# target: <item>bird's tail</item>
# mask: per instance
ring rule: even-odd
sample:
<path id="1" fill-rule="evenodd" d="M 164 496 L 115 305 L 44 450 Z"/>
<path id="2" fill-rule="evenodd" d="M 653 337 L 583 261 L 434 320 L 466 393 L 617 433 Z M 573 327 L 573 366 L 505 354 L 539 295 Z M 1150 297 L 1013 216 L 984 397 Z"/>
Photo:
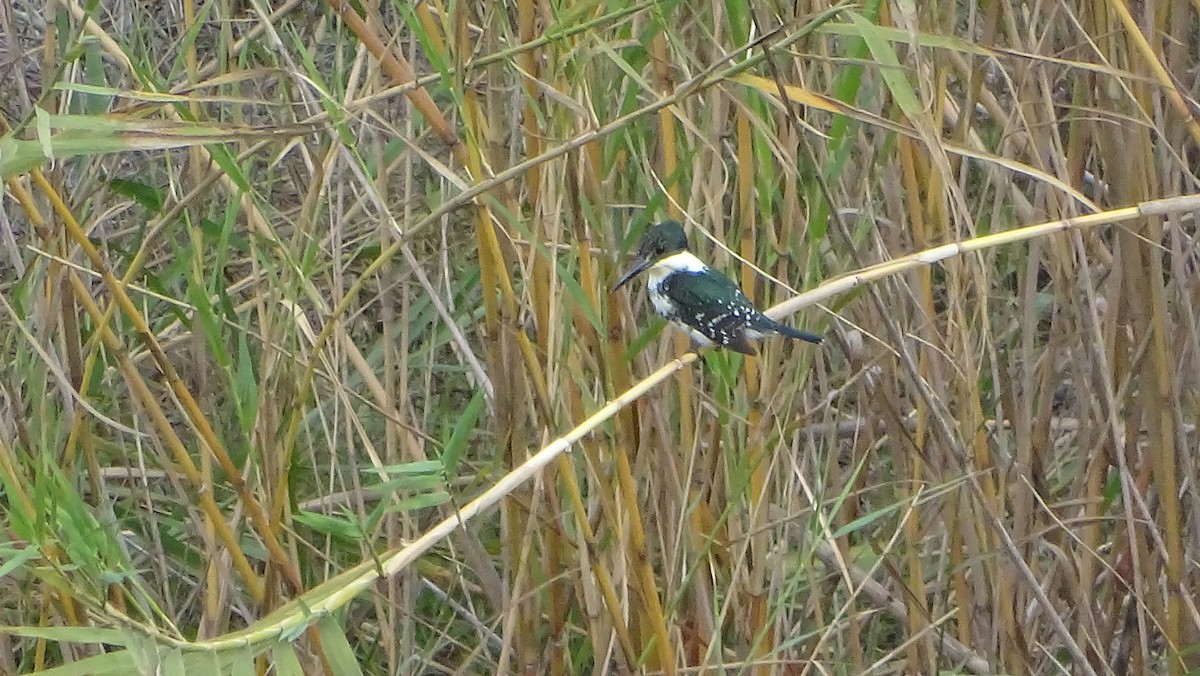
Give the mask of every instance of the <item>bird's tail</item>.
<path id="1" fill-rule="evenodd" d="M 809 332 L 797 329 L 773 320 L 764 316 L 766 329 L 787 337 L 801 340 L 815 344 L 821 344 L 823 340 L 822 336 Z"/>

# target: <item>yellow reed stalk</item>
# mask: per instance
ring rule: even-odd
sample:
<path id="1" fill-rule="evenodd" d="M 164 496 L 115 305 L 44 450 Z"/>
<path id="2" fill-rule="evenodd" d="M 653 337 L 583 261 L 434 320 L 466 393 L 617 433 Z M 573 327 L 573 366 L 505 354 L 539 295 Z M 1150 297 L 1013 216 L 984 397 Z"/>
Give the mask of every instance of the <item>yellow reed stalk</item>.
<path id="1" fill-rule="evenodd" d="M 902 179 L 910 194 L 910 199 L 906 199 L 915 247 L 924 247 L 935 238 L 930 232 L 921 195 L 942 195 L 941 172 L 935 168 L 926 175 L 926 190 L 920 190 L 920 166 L 917 144 L 907 138 L 900 138 L 897 143 L 902 171 Z M 905 552 L 907 576 L 905 583 L 913 593 L 903 595 L 907 608 L 907 632 L 910 637 L 928 636 L 928 620 L 927 615 L 921 540 L 921 524 L 919 512 L 914 509 L 904 521 L 903 530 L 906 541 Z M 929 266 L 916 270 L 917 283 L 916 287 L 917 301 L 927 317 L 937 317 L 934 306 L 932 274 Z M 925 641 L 913 641 L 905 652 L 908 670 L 915 674 L 927 671 L 932 663 L 922 651 L 929 644 Z M 928 431 L 927 419 L 928 411 L 924 400 L 918 400 L 916 407 L 916 424 L 912 440 L 919 449 L 925 447 Z M 922 462 L 915 458 L 907 458 L 911 487 L 921 487 L 924 483 Z M 931 220 L 941 225 L 941 232 L 949 231 L 944 222 L 944 210 L 939 209 L 940 200 L 935 196 L 930 202 Z M 928 352 L 922 349 L 918 354 L 918 375 L 927 381 L 931 380 Z M 902 499 L 909 497 L 909 489 L 902 483 L 897 489 Z M 958 519 L 949 519 L 951 528 L 959 526 Z M 965 575 L 965 568 L 954 568 L 958 575 Z M 906 456 L 900 453 L 899 461 L 903 462 Z M 925 324 L 927 340 L 930 326 Z"/>
<path id="2" fill-rule="evenodd" d="M 121 342 L 107 325 L 100 321 L 105 315 L 92 298 L 89 290 L 72 270 L 68 278 L 77 299 L 94 321 L 105 345 L 114 355 L 131 391 L 141 404 L 147 417 L 158 433 L 163 443 L 172 453 L 176 467 L 170 469 L 179 473 L 197 488 L 198 505 L 217 537 L 230 553 L 232 565 L 242 578 L 252 598 L 261 603 L 266 597 L 265 587 L 242 550 L 237 536 L 228 525 L 220 508 L 216 503 L 211 488 L 205 485 L 203 478 L 160 406 L 156 398 L 131 362 Z"/>
<path id="3" fill-rule="evenodd" d="M 750 507 L 749 522 L 746 526 L 751 535 L 746 596 L 747 638 L 751 646 L 751 659 L 764 659 L 775 651 L 775 640 L 765 590 L 767 558 L 770 545 L 767 526 L 768 482 L 765 443 L 760 402 L 761 387 L 758 359 L 743 359 L 742 371 L 747 403 L 745 461 L 751 469 L 747 498 Z M 737 179 L 737 207 L 740 227 L 741 286 L 752 302 L 756 301 L 756 270 L 752 263 L 757 257 L 755 249 L 755 189 L 753 134 L 748 113 L 745 107 L 737 107 L 736 120 L 738 170 Z M 763 666 L 755 668 L 754 673 L 764 673 L 770 668 Z"/>
<path id="4" fill-rule="evenodd" d="M 566 485 L 577 527 L 586 546 L 585 550 L 589 560 L 589 569 L 594 575 L 603 597 L 610 621 L 622 650 L 627 665 L 631 668 L 638 664 L 639 656 L 623 614 L 623 607 L 604 562 L 596 548 L 595 534 L 588 518 L 588 512 L 572 468 L 560 467 L 560 475 Z M 598 492 L 606 520 L 611 524 L 619 523 L 610 483 L 602 472 L 592 471 L 600 488 Z M 598 450 L 595 443 L 584 440 L 582 445 L 586 460 L 594 470 L 601 467 Z M 582 399 L 579 390 L 575 387 L 570 397 L 570 409 L 575 418 L 582 418 L 584 414 Z M 573 373 L 580 382 L 582 374 L 577 368 L 572 368 Z M 560 456 L 559 463 L 569 464 Z"/>
<path id="5" fill-rule="evenodd" d="M 336 0 L 326 0 L 332 10 L 341 17 L 343 21 L 394 80 L 403 84 L 410 83 L 416 80 L 415 72 L 405 59 L 397 54 L 384 43 L 370 26 L 359 16 L 352 3 Z M 459 162 L 467 164 L 465 151 L 452 127 L 425 89 L 421 87 L 415 87 L 405 92 L 410 101 L 433 131 L 449 148 Z"/>
<path id="6" fill-rule="evenodd" d="M 663 108 L 658 112 L 660 136 L 658 145 L 661 151 L 662 161 L 660 172 L 666 182 L 668 217 L 678 220 L 682 219 L 680 188 L 677 177 L 678 153 L 676 137 L 675 114 L 671 108 Z M 691 376 L 681 376 L 677 382 L 680 448 L 689 450 L 694 447 L 694 390 Z M 670 63 L 665 34 L 660 31 L 651 39 L 650 50 L 655 78 L 660 94 L 670 95 L 675 89 L 671 74 Z M 673 338 L 677 351 L 684 352 L 689 344 L 684 334 L 674 333 Z"/>
<path id="7" fill-rule="evenodd" d="M 1181 94 L 1176 81 L 1164 66 L 1159 55 L 1149 43 L 1129 9 L 1128 3 L 1117 0 L 1107 0 L 1107 6 L 1120 20 L 1130 41 L 1150 69 L 1162 90 L 1180 118 L 1195 143 L 1200 144 L 1200 125 L 1195 114 Z M 1145 108 L 1142 112 L 1148 116 L 1152 114 L 1151 110 Z"/>

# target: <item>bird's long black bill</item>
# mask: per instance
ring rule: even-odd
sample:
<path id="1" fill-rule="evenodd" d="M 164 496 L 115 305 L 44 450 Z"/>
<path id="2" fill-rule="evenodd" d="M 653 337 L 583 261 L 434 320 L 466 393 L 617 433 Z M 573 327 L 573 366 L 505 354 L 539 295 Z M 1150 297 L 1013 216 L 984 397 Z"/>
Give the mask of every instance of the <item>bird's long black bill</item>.
<path id="1" fill-rule="evenodd" d="M 645 260 L 639 259 L 634 264 L 618 281 L 613 288 L 614 292 L 619 289 L 645 270 L 650 266 L 650 262 Z"/>

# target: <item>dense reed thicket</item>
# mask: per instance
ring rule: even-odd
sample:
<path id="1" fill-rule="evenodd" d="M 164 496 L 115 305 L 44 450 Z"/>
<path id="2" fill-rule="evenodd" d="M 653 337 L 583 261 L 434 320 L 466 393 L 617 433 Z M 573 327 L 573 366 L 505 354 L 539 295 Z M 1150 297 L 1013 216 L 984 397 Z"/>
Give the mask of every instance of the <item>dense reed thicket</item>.
<path id="1" fill-rule="evenodd" d="M 506 3 L 61 1 L 0 3 L 0 345 L 0 673 L 327 673 L 1182 674 L 1200 671 L 1197 432 L 1200 6 L 1193 2 L 883 3 L 514 0 Z M 632 246 L 648 225 L 669 216 L 685 223 L 697 254 L 739 279 L 749 296 L 788 323 L 826 335 L 823 347 L 767 339 L 754 359 L 724 351 L 690 354 L 687 339 L 654 317 L 641 284 L 610 292 Z"/>

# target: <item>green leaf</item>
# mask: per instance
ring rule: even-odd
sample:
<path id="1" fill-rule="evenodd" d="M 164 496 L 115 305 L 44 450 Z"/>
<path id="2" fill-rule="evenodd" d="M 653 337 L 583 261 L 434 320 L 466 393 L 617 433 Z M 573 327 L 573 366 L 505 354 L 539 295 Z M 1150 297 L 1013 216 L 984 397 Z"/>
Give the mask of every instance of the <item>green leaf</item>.
<path id="1" fill-rule="evenodd" d="M 202 331 L 211 352 L 218 365 L 225 369 L 229 369 L 232 362 L 231 356 L 226 348 L 222 333 L 222 323 L 209 301 L 209 297 L 202 280 L 193 279 L 189 276 L 186 292 L 188 303 L 195 308 L 192 314 L 193 326 L 198 326 Z"/>
<path id="2" fill-rule="evenodd" d="M 129 632 L 125 632 L 125 639 L 128 650 L 133 659 L 134 665 L 138 673 L 153 673 L 157 674 L 161 664 L 158 652 L 158 646 L 147 637 Z"/>
<path id="3" fill-rule="evenodd" d="M 343 629 L 335 619 L 327 616 L 318 621 L 318 628 L 325 653 L 333 672 L 342 676 L 353 676 L 362 674 L 358 661 Z"/>
<path id="4" fill-rule="evenodd" d="M 450 494 L 444 491 L 439 491 L 431 493 L 423 494 L 400 500 L 387 506 L 387 513 L 406 512 L 422 509 L 444 504 L 450 500 Z"/>
<path id="5" fill-rule="evenodd" d="M 241 191 L 248 193 L 253 192 L 248 178 L 238 163 L 235 155 L 225 146 L 216 145 L 209 147 L 209 153 L 213 160 L 224 172 L 226 176 L 234 182 Z"/>
<path id="6" fill-rule="evenodd" d="M 1119 471 L 1114 468 L 1109 472 L 1103 492 L 1103 511 L 1109 510 L 1121 498 L 1123 491 Z"/>
<path id="7" fill-rule="evenodd" d="M 226 667 L 229 663 L 230 651 L 219 652 L 208 649 L 186 650 L 182 654 L 184 668 L 186 674 L 218 674 L 229 673 Z"/>
<path id="8" fill-rule="evenodd" d="M 485 393 L 481 390 L 477 390 L 471 400 L 456 421 L 449 437 L 444 445 L 441 457 L 441 468 L 447 476 L 454 476 L 460 459 L 465 449 L 470 436 L 485 405 Z"/>
<path id="9" fill-rule="evenodd" d="M 236 221 L 239 211 L 232 198 L 229 207 L 226 211 L 226 218 L 221 222 L 206 218 L 201 221 L 200 226 L 203 239 L 212 245 L 215 250 L 216 257 L 212 266 L 210 284 L 224 288 L 224 284 L 217 283 L 223 281 L 224 265 L 230 251 L 247 254 L 250 250 L 250 244 L 244 235 L 236 231 Z"/>
<path id="10" fill-rule="evenodd" d="M 162 651 L 158 673 L 164 676 L 185 676 L 186 672 L 182 652 L 177 648 L 167 648 Z"/>
<path id="11" fill-rule="evenodd" d="M 917 47 L 939 48 L 993 59 L 997 55 L 994 51 L 966 41 L 956 36 L 923 32 L 911 33 L 900 28 L 875 25 L 875 35 L 891 42 Z M 861 31 L 858 26 L 841 22 L 828 22 L 816 28 L 815 32 L 824 34 L 842 36 L 861 36 Z M 1072 66 L 1078 68 L 1086 68 L 1088 64 L 1072 62 Z"/>
<path id="12" fill-rule="evenodd" d="M 812 171 L 821 171 L 828 182 L 843 174 L 845 164 L 858 144 L 853 142 L 862 123 L 845 115 L 834 115 L 829 132 L 829 158 L 823 167 L 814 167 Z M 832 87 L 834 98 L 848 104 L 855 104 L 861 87 L 864 66 L 858 64 L 864 61 L 868 50 L 856 30 L 842 50 L 846 65 L 840 69 Z M 830 212 L 833 206 L 827 202 L 816 181 L 810 181 L 809 200 L 816 206 L 808 224 L 809 233 L 816 238 L 824 238 L 827 232 Z M 870 21 L 874 21 L 879 13 L 879 0 L 873 0 L 864 6 L 863 15 Z"/>
<path id="13" fill-rule="evenodd" d="M 605 325 L 597 311 L 585 292 L 582 286 L 573 274 L 567 274 L 560 261 L 559 270 L 559 277 L 565 287 L 568 294 L 596 331 L 602 334 L 606 331 Z"/>
<path id="14" fill-rule="evenodd" d="M 52 139 L 50 123 L 50 115 L 40 106 L 35 109 L 35 126 L 38 146 L 46 159 L 53 160 L 55 157 L 55 149 Z"/>
<path id="15" fill-rule="evenodd" d="M 247 645 L 233 652 L 233 656 L 229 661 L 229 668 L 228 672 L 233 676 L 254 676 L 257 672 L 255 665 L 255 657 L 254 650 Z"/>
<path id="16" fill-rule="evenodd" d="M 251 354 L 249 344 L 244 333 L 239 333 L 237 337 L 238 347 L 238 362 L 237 367 L 233 374 L 233 389 L 236 408 L 240 424 L 244 433 L 250 435 L 253 430 L 256 419 L 259 400 L 258 395 L 258 383 L 254 368 L 255 364 Z"/>
<path id="17" fill-rule="evenodd" d="M 89 83 L 95 86 L 103 86 L 106 82 L 106 78 L 103 55 L 101 46 L 97 41 L 88 40 L 83 42 L 84 50 L 83 60 L 84 72 L 84 79 Z M 102 115 L 107 112 L 108 100 L 102 97 L 86 95 L 79 97 L 80 111 L 90 115 Z"/>
<path id="18" fill-rule="evenodd" d="M 132 199 L 152 213 L 156 214 L 162 211 L 164 200 L 162 194 L 154 187 L 137 180 L 115 178 L 108 181 L 110 188 L 116 193 Z"/>
<path id="19" fill-rule="evenodd" d="M 275 673 L 279 676 L 304 676 L 303 669 L 294 651 L 292 643 L 280 643 L 275 645 L 271 649 L 271 653 L 274 665 Z"/>
<path id="20" fill-rule="evenodd" d="M 39 676 L 128 676 L 139 673 L 135 667 L 133 657 L 129 651 L 120 651 L 93 656 L 54 668 L 38 672 Z"/>
<path id="21" fill-rule="evenodd" d="M 881 28 L 861 15 L 851 11 L 846 12 L 868 46 L 874 60 L 878 63 L 880 75 L 900 108 L 915 125 L 925 118 L 926 114 L 919 98 L 905 75 L 905 71 L 890 43 Z"/>
<path id="22" fill-rule="evenodd" d="M 21 568 L 28 562 L 39 557 L 41 553 L 39 549 L 34 543 L 23 547 L 14 547 L 9 544 L 5 544 L 0 550 L 0 560 L 4 561 L 0 566 L 0 579 Z"/>
<path id="23" fill-rule="evenodd" d="M 363 529 L 357 521 L 346 518 L 341 518 L 314 512 L 300 511 L 293 515 L 295 521 L 320 533 L 350 539 L 360 539 L 364 537 Z"/>
<path id="24" fill-rule="evenodd" d="M 236 214 L 238 210 L 234 195 L 230 195 L 226 200 L 225 217 L 220 225 L 210 219 L 203 219 L 200 224 L 200 241 L 208 239 L 215 240 L 213 248 L 214 255 L 211 263 L 211 267 L 207 267 L 209 272 L 206 287 L 210 293 L 223 291 L 227 285 L 224 280 L 225 268 L 229 255 L 229 241 L 230 235 L 236 224 Z"/>
<path id="25" fill-rule="evenodd" d="M 835 531 L 831 539 L 836 539 L 857 531 L 880 519 L 893 514 L 898 508 L 900 504 L 892 504 L 868 513 L 846 524 Z"/>
<path id="26" fill-rule="evenodd" d="M 388 505 L 386 500 L 380 500 L 368 514 L 365 524 L 363 528 L 364 533 L 374 533 L 380 521 L 388 512 Z"/>
<path id="27" fill-rule="evenodd" d="M 425 474 L 431 474 L 435 473 L 440 475 L 443 470 L 443 463 L 438 460 L 427 460 L 391 465 L 387 465 L 382 468 L 366 468 L 362 470 L 365 473 L 375 474 L 377 473 L 406 475 Z"/>
<path id="28" fill-rule="evenodd" d="M 372 486 L 372 489 L 387 495 L 399 492 L 406 492 L 423 491 L 442 487 L 446 484 L 446 480 L 439 467 L 439 472 L 434 474 L 399 476 Z"/>
<path id="29" fill-rule="evenodd" d="M 60 627 L 0 626 L 0 632 L 12 634 L 28 638 L 44 639 L 49 641 L 60 642 L 95 644 L 103 643 L 114 645 L 126 645 L 131 635 L 123 630 L 94 627 Z"/>
<path id="30" fill-rule="evenodd" d="M 18 139 L 11 134 L 0 136 L 0 179 L 26 172 L 50 160 L 131 151 L 161 150 L 209 144 L 214 158 L 230 177 L 245 188 L 249 186 L 240 169 L 230 161 L 230 153 L 218 144 L 266 136 L 277 137 L 282 134 L 278 128 L 258 129 L 213 123 L 196 123 L 133 119 L 84 115 L 48 115 L 40 108 L 36 108 L 37 114 L 34 126 L 36 138 L 32 140 Z"/>
<path id="31" fill-rule="evenodd" d="M 631 359 L 649 345 L 655 342 L 664 331 L 667 325 L 666 320 L 658 319 L 656 316 L 650 320 L 648 328 L 643 331 L 628 342 L 625 354 L 628 359 Z"/>

